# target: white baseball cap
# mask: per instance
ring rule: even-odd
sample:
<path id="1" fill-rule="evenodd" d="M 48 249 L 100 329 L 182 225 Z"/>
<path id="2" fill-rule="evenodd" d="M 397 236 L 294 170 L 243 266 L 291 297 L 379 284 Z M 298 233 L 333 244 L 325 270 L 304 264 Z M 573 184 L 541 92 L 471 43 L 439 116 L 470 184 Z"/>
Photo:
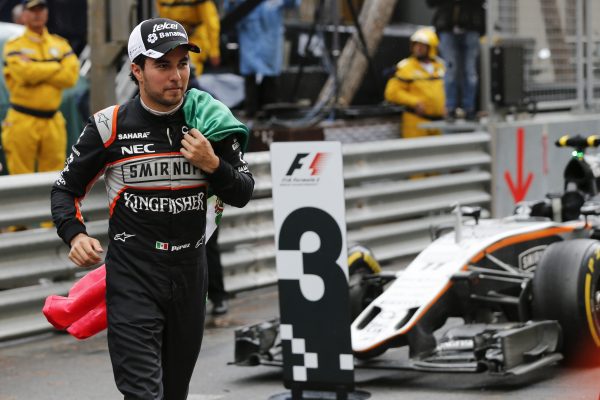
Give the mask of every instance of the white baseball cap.
<path id="1" fill-rule="evenodd" d="M 128 52 L 130 60 L 132 61 L 141 54 L 156 59 L 160 58 L 170 51 L 179 46 L 184 45 L 189 49 L 187 50 L 198 53 L 202 50 L 196 45 L 189 42 L 187 33 L 182 25 L 174 20 L 163 18 L 155 18 L 143 21 L 134 28 L 130 35 L 128 43 Z"/>

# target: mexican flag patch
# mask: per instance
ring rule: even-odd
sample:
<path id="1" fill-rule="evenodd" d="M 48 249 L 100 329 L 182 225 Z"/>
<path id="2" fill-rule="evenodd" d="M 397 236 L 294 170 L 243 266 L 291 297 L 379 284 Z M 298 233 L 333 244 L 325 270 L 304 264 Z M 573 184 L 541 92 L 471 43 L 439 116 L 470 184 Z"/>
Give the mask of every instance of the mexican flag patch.
<path id="1" fill-rule="evenodd" d="M 155 248 L 161 250 L 169 250 L 169 244 L 167 243 L 165 243 L 157 241 L 156 242 Z"/>

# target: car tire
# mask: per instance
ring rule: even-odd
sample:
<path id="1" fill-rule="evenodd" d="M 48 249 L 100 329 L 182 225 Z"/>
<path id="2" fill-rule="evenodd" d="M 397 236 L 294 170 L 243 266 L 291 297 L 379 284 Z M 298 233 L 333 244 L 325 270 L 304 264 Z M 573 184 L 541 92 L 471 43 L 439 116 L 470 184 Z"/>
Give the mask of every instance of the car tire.
<path id="1" fill-rule="evenodd" d="M 351 322 L 377 297 L 383 292 L 383 288 L 379 285 L 365 281 L 364 278 L 369 275 L 377 274 L 381 272 L 381 268 L 369 249 L 360 245 L 355 245 L 350 248 L 348 252 L 349 284 L 349 296 L 351 315 Z"/>
<path id="2" fill-rule="evenodd" d="M 563 341 L 562 352 L 568 362 L 577 365 L 600 365 L 600 242 L 589 239 L 577 239 L 552 244 L 545 250 L 535 271 L 532 288 L 532 314 L 535 320 L 555 320 L 559 322 L 563 332 Z"/>

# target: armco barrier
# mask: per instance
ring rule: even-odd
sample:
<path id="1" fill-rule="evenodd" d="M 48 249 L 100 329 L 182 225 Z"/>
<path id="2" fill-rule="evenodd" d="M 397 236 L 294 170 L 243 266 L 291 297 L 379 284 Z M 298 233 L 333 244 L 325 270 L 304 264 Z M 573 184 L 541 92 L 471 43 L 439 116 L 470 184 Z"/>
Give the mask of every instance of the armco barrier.
<path id="1" fill-rule="evenodd" d="M 486 133 L 467 133 L 440 137 L 347 144 L 343 146 L 348 242 L 360 242 L 369 246 L 385 266 L 416 254 L 428 244 L 431 225 L 450 223 L 449 209 L 453 203 L 489 207 L 491 201 L 489 190 L 491 183 L 490 162 L 490 136 Z M 0 341 L 45 331 L 51 328 L 40 313 L 45 296 L 51 294 L 65 294 L 75 278 L 85 272 L 75 268 L 67 257 L 67 248 L 56 235 L 54 229 L 35 228 L 25 231 L 0 234 Z M 269 152 L 246 154 L 256 181 L 255 197 L 243 210 L 226 206 L 219 238 L 227 288 L 230 293 L 276 283 L 275 259 Z M 18 224 L 33 226 L 50 219 L 49 192 L 57 173 L 43 174 L 0 177 L 0 227 Z M 88 232 L 107 244 L 107 202 L 103 185 L 100 181 L 83 202 L 83 213 L 87 220 Z"/>

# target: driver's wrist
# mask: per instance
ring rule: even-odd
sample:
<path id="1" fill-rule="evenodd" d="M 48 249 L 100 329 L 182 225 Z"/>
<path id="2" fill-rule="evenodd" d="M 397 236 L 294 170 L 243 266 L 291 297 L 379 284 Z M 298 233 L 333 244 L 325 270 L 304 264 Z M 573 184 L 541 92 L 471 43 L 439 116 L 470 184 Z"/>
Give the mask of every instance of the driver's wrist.
<path id="1" fill-rule="evenodd" d="M 220 159 L 219 157 L 215 155 L 214 159 L 212 160 L 211 165 L 207 168 L 204 171 L 210 174 L 214 173 L 219 167 L 220 165 Z"/>
<path id="2" fill-rule="evenodd" d="M 70 242 L 71 247 L 78 241 L 82 239 L 83 237 L 87 236 L 87 234 L 82 232 L 83 233 L 79 233 L 72 238 Z"/>

